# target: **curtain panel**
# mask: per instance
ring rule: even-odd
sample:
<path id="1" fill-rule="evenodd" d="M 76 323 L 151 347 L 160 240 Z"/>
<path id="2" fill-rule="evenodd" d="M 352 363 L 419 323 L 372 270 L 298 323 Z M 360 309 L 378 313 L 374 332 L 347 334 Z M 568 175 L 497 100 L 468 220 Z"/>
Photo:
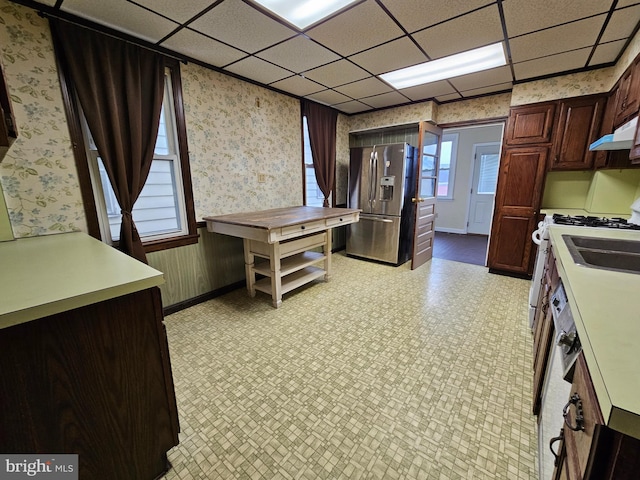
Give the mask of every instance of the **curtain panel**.
<path id="1" fill-rule="evenodd" d="M 329 201 L 329 197 L 334 188 L 335 184 L 336 152 L 336 127 L 338 112 L 328 107 L 310 101 L 302 100 L 303 115 L 306 115 L 314 168 L 317 182 L 324 196 L 323 207 L 330 207 Z"/>
<path id="2" fill-rule="evenodd" d="M 146 263 L 146 255 L 131 212 L 148 176 L 153 157 L 158 130 L 164 91 L 164 57 L 160 54 L 112 37 L 52 17 L 50 24 L 57 56 L 65 73 L 77 95 L 89 128 L 121 209 L 122 219 L 119 244 L 120 250 L 137 259 Z"/>

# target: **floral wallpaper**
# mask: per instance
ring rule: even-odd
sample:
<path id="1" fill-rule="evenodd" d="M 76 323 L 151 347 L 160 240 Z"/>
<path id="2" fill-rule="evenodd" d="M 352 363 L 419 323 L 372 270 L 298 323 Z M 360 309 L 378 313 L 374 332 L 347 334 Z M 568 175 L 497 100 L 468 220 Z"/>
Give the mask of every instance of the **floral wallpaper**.
<path id="1" fill-rule="evenodd" d="M 0 57 L 12 104 L 18 132 L 18 137 L 0 165 L 0 178 L 13 231 L 15 237 L 25 237 L 80 230 L 87 231 L 86 222 L 58 80 L 52 43 L 47 21 L 37 15 L 35 11 L 4 0 L 0 0 Z"/>
<path id="2" fill-rule="evenodd" d="M 350 157 L 349 142 L 349 133 L 350 117 L 339 113 L 336 128 L 336 205 L 346 205 L 348 188 L 348 169 Z"/>
<path id="3" fill-rule="evenodd" d="M 484 119 L 508 116 L 511 98 L 511 94 L 507 93 L 466 100 L 459 101 L 438 105 L 436 119 L 438 124 L 442 124 L 465 121 L 480 120 Z"/>
<path id="4" fill-rule="evenodd" d="M 364 113 L 350 117 L 350 124 L 349 131 L 365 130 L 375 128 L 421 122 L 420 121 L 434 120 L 434 103 L 430 101 L 406 106 L 391 108 L 370 113 Z"/>
<path id="5" fill-rule="evenodd" d="M 193 64 L 181 65 L 182 83 L 196 215 L 196 220 L 201 221 L 203 216 L 223 214 L 299 205 L 303 204 L 302 181 L 302 159 L 300 102 L 295 99 Z M 258 174 L 264 174 L 265 182 L 258 182 Z"/>

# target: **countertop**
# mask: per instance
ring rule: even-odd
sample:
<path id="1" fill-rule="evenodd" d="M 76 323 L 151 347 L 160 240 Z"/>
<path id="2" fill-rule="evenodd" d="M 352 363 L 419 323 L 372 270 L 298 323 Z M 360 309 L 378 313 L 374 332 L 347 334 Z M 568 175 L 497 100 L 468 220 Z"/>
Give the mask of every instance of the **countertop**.
<path id="1" fill-rule="evenodd" d="M 159 285 L 165 282 L 162 273 L 81 232 L 24 238 L 0 243 L 0 328 L 6 328 L 11 326 Z"/>
<path id="2" fill-rule="evenodd" d="M 610 229 L 552 225 L 550 229 L 551 243 L 556 256 L 559 273 L 564 285 L 596 392 L 605 421 L 611 428 L 640 439 L 640 274 L 624 273 L 586 267 L 575 264 L 563 239 L 562 234 L 607 238 L 626 239 L 640 241 L 640 231 L 622 231 Z"/>

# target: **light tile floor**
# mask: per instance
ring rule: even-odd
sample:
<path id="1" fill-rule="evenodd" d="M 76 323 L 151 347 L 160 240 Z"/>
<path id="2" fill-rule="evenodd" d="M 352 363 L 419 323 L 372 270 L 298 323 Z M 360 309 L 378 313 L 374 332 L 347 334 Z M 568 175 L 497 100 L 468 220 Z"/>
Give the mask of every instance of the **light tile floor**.
<path id="1" fill-rule="evenodd" d="M 531 335 L 527 325 L 528 281 L 490 274 L 485 267 L 438 259 L 412 272 L 408 264 L 395 267 L 353 259 L 338 253 L 333 256 L 334 269 L 331 281 L 316 283 L 285 295 L 281 309 L 272 308 L 269 296 L 260 293 L 253 299 L 242 289 L 166 317 L 181 427 L 180 444 L 168 453 L 173 467 L 164 479 L 442 479 L 535 479 L 536 422 L 531 413 Z"/>

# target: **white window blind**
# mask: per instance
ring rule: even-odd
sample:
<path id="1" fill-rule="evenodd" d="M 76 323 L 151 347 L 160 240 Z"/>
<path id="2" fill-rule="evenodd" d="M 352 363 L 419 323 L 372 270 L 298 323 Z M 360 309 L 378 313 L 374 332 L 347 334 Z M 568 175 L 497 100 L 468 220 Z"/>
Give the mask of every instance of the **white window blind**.
<path id="1" fill-rule="evenodd" d="M 499 155 L 495 154 L 482 154 L 480 158 L 480 169 L 477 190 L 477 194 L 495 194 L 499 164 Z"/>

